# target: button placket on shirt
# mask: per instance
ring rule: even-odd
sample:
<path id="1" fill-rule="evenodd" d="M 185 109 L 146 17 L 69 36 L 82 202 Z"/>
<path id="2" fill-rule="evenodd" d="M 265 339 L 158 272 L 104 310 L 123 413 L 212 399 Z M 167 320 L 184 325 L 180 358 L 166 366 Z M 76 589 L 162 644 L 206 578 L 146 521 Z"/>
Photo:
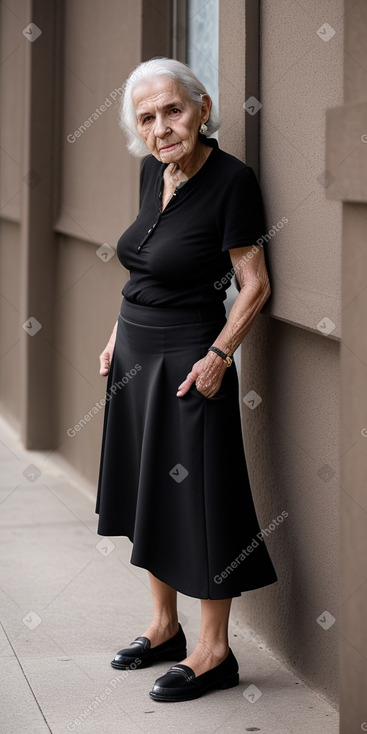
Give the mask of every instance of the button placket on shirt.
<path id="1" fill-rule="evenodd" d="M 143 246 L 149 238 L 149 237 L 156 227 L 157 226 L 162 215 L 169 205 L 171 198 L 164 210 L 163 212 L 161 208 L 158 212 L 158 215 L 155 221 L 149 229 L 147 233 L 142 240 L 137 248 L 137 251 L 140 252 Z M 179 188 L 179 186 L 177 186 L 172 196 L 172 198 L 176 195 Z M 159 198 L 161 199 L 162 197 L 163 189 L 162 187 L 159 193 Z"/>
<path id="2" fill-rule="evenodd" d="M 142 247 L 148 239 L 151 234 L 157 225 L 159 221 L 162 212 L 158 212 L 158 216 L 156 220 L 150 228 L 145 236 L 138 246 L 137 250 L 139 253 Z"/>

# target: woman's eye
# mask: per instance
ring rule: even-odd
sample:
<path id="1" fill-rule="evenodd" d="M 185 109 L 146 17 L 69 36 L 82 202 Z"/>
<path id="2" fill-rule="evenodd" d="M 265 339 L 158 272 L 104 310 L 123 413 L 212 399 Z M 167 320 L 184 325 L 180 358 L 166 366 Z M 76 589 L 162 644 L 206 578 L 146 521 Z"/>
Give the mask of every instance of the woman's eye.
<path id="1" fill-rule="evenodd" d="M 171 112 L 175 114 L 180 112 L 181 111 L 177 108 L 173 108 L 172 107 Z"/>
<path id="2" fill-rule="evenodd" d="M 143 118 L 143 124 L 145 124 L 145 123 L 150 121 L 152 119 L 151 116 L 147 116 Z"/>

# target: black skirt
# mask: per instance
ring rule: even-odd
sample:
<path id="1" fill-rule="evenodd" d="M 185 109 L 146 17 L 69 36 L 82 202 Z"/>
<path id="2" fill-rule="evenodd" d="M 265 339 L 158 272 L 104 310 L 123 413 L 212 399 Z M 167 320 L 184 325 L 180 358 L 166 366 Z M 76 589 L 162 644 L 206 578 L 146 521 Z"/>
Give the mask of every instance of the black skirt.
<path id="1" fill-rule="evenodd" d="M 278 580 L 259 526 L 253 502 L 244 452 L 240 414 L 237 371 L 234 363 L 226 370 L 219 391 L 211 398 L 205 398 L 193 384 L 183 397 L 176 397 L 177 388 L 195 363 L 204 356 L 226 322 L 224 307 L 209 310 L 205 308 L 161 308 L 137 305 L 122 299 L 114 351 L 107 382 L 99 477 L 95 512 L 99 514 L 97 534 L 105 536 L 127 536 L 133 543 L 131 564 L 150 570 L 153 575 L 184 594 L 197 598 L 221 599 L 239 596 L 244 591 L 262 587 Z"/>

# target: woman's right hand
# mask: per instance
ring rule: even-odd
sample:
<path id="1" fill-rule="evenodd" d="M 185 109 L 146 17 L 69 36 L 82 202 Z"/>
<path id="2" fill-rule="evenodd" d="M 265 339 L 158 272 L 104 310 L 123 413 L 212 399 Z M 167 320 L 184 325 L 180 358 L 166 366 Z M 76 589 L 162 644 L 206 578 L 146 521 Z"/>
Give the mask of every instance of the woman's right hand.
<path id="1" fill-rule="evenodd" d="M 105 348 L 99 356 L 100 363 L 100 367 L 99 374 L 103 376 L 107 376 L 109 372 L 110 367 L 114 350 L 116 338 L 117 324 L 117 320 L 109 340 Z"/>

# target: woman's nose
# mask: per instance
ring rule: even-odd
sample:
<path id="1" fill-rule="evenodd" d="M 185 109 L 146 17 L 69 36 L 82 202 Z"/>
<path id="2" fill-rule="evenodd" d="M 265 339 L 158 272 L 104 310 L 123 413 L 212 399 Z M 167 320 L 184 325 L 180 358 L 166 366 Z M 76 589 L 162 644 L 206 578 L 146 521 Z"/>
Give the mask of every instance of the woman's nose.
<path id="1" fill-rule="evenodd" d="M 167 134 L 168 126 L 165 121 L 165 119 L 157 116 L 155 121 L 154 132 L 156 137 L 163 138 Z"/>

